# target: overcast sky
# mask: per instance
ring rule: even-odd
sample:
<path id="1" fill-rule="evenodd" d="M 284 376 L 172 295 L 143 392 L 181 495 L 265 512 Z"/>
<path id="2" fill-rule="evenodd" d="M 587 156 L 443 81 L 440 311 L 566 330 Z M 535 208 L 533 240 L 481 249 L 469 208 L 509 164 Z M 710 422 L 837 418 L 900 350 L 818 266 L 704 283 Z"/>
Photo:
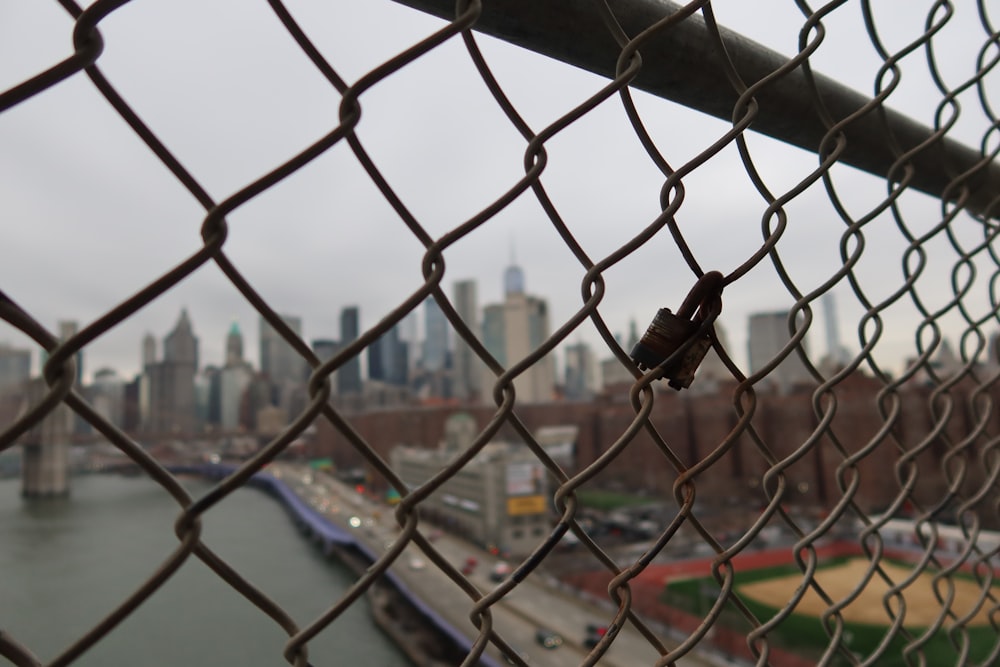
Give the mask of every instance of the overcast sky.
<path id="1" fill-rule="evenodd" d="M 82 73 L 0 115 L 0 288 L 52 330 L 64 318 L 88 324 L 200 248 L 204 211 L 128 128 Z M 98 66 L 120 93 L 217 202 L 223 200 L 337 127 L 340 97 L 303 55 L 265 3 L 242 0 L 149 0 L 127 4 L 99 25 L 106 45 Z M 420 285 L 423 248 L 373 186 L 345 144 L 336 146 L 282 183 L 230 213 L 226 254 L 276 310 L 303 318 L 305 339 L 337 337 L 341 307 L 359 305 L 363 328 L 374 324 Z M 461 41 L 456 38 L 364 93 L 358 136 L 401 199 L 432 237 L 444 234 L 490 204 L 522 176 L 525 145 L 480 82 Z M 574 235 L 595 262 L 616 250 L 657 218 L 662 177 L 635 137 L 615 97 L 548 142 L 544 185 Z M 445 292 L 459 279 L 478 280 L 480 306 L 502 299 L 501 275 L 513 256 L 525 271 L 527 291 L 549 299 L 554 330 L 580 307 L 583 270 L 529 193 L 446 252 Z M 242 327 L 248 357 L 257 361 L 257 316 L 211 262 L 86 349 L 86 372 L 110 365 L 129 377 L 140 369 L 140 338 L 149 331 L 161 341 L 186 307 L 201 343 L 201 363 L 221 363 L 225 334 L 234 320 Z M 685 178 L 686 198 L 677 219 L 702 267 L 730 272 L 759 249 L 765 203 L 750 184 L 734 147 Z M 443 25 L 442 21 L 388 1 L 302 1 L 288 6 L 343 79 L 350 83 Z M 488 63 L 521 115 L 537 133 L 600 89 L 605 82 L 592 74 L 480 36 Z M 659 306 L 676 309 L 692 282 L 667 230 L 605 274 L 607 293 L 599 310 L 613 331 L 626 332 L 633 318 L 641 333 Z M 73 23 L 56 2 L 0 0 L 0 91 L 11 87 L 71 54 Z M 839 241 L 845 227 L 817 186 L 788 204 L 789 226 L 777 249 L 802 292 L 814 289 L 840 266 Z M 677 168 L 725 133 L 727 124 L 671 103 L 636 92 L 640 113 L 664 156 Z M 828 36 L 813 66 L 856 89 L 870 94 L 879 63 L 853 3 L 827 20 Z M 727 290 L 722 322 L 737 362 L 745 360 L 745 328 L 750 312 L 790 308 L 793 302 L 767 261 Z M 719 21 L 785 54 L 795 53 L 802 17 L 791 2 L 713 2 Z M 857 272 L 875 302 L 900 286 L 905 238 L 886 217 L 866 227 L 866 252 Z M 816 166 L 814 155 L 753 135 L 750 150 L 772 193 L 784 193 Z M 971 76 L 983 32 L 969 11 L 947 29 L 943 73 L 952 86 Z M 892 104 L 923 123 L 932 122 L 938 100 L 918 51 Z M 899 48 L 920 34 L 929 2 L 896 1 L 876 4 L 889 49 Z M 906 301 L 886 314 L 892 324 L 875 354 L 891 369 L 914 352 L 915 309 Z M 948 301 L 955 253 L 946 242 L 935 240 L 920 292 L 932 308 Z M 852 214 L 860 216 L 884 197 L 885 183 L 843 167 L 834 176 Z M 846 284 L 836 287 L 842 343 L 856 350 L 861 307 Z M 918 233 L 938 221 L 936 202 L 916 194 L 904 202 L 908 221 Z M 988 124 L 970 97 L 955 135 L 976 147 Z M 987 308 L 988 261 L 969 297 L 978 316 Z M 964 243 L 979 242 L 982 229 L 968 219 L 955 232 Z M 825 351 L 819 307 L 808 343 L 817 354 Z M 25 336 L 0 323 L 0 342 L 30 347 Z M 569 339 L 599 342 L 589 322 Z M 945 318 L 953 333 L 961 330 L 957 315 Z"/>

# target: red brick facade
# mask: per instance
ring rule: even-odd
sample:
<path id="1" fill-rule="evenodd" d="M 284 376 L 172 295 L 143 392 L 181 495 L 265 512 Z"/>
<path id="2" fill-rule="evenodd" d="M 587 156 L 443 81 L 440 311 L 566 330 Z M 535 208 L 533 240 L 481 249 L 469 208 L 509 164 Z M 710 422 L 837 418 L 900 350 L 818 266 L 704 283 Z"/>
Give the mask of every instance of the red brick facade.
<path id="1" fill-rule="evenodd" d="M 836 406 L 829 427 L 821 428 L 812 392 L 757 395 L 755 408 L 744 425 L 736 407 L 733 386 L 711 396 L 672 391 L 656 394 L 650 420 L 660 440 L 641 427 L 622 450 L 589 484 L 643 491 L 656 496 L 671 497 L 679 466 L 690 468 L 711 457 L 712 463 L 692 472 L 699 502 L 759 507 L 766 503 L 765 488 L 778 494 L 782 475 L 764 475 L 769 470 L 784 472 L 784 503 L 831 509 L 843 496 L 842 489 L 856 484 L 855 501 L 867 513 L 883 510 L 902 492 L 896 467 L 904 480 L 910 472 L 903 451 L 912 457 L 918 481 L 911 496 L 925 507 L 940 501 L 946 490 L 945 462 L 953 476 L 965 465 L 964 498 L 980 488 L 988 471 L 979 458 L 986 442 L 1000 434 L 1000 421 L 986 395 L 977 396 L 960 386 L 935 398 L 929 388 L 912 385 L 879 399 L 883 384 L 859 374 L 837 385 L 831 395 L 816 400 L 821 416 Z M 636 417 L 624 391 L 618 401 L 603 399 L 588 403 L 562 402 L 517 406 L 516 414 L 531 431 L 543 426 L 571 424 L 579 427 L 576 465 L 566 472 L 572 475 L 593 463 L 626 434 Z M 460 410 L 471 413 L 483 429 L 496 412 L 488 406 L 438 406 L 393 409 L 345 416 L 353 429 L 385 459 L 396 444 L 438 446 L 446 417 Z M 318 425 L 312 455 L 331 457 L 338 467 L 368 466 L 362 456 L 324 418 Z M 517 441 L 514 427 L 504 423 L 497 437 Z M 993 510 L 980 507 L 980 518 L 994 524 Z M 374 475 L 372 483 L 377 489 L 385 483 Z M 848 464 L 848 457 L 858 457 L 856 464 Z M 745 395 L 741 405 L 752 404 Z"/>

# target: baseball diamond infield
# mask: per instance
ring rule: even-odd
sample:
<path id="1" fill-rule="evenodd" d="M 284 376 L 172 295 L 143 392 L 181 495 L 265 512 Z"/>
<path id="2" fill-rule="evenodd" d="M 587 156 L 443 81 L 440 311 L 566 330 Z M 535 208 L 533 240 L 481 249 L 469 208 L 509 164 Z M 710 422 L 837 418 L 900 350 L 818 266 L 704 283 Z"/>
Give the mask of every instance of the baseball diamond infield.
<path id="1" fill-rule="evenodd" d="M 933 574 L 923 572 L 901 593 L 905 601 L 904 626 L 908 628 L 923 628 L 933 625 L 941 614 L 941 604 L 934 592 Z M 871 625 L 887 625 L 892 622 L 882 600 L 891 587 L 876 573 L 857 597 L 841 613 L 846 622 Z M 864 558 L 851 558 L 839 564 L 816 570 L 815 579 L 831 599 L 837 602 L 849 597 L 862 580 L 870 563 Z M 737 595 L 777 609 L 785 607 L 803 580 L 801 572 L 757 581 L 736 586 Z M 984 591 L 974 580 L 964 577 L 951 577 L 951 583 L 954 587 L 954 598 L 949 609 L 960 618 L 970 613 L 984 597 Z M 795 608 L 795 613 L 819 617 L 828 609 L 828 605 L 811 586 Z M 907 567 L 883 561 L 882 568 L 897 585 L 913 574 Z M 967 625 L 980 626 L 989 624 L 989 611 L 995 604 L 987 598 Z M 938 587 L 943 599 L 947 599 L 950 584 L 943 580 Z M 899 613 L 899 602 L 890 599 L 889 605 L 893 612 Z"/>

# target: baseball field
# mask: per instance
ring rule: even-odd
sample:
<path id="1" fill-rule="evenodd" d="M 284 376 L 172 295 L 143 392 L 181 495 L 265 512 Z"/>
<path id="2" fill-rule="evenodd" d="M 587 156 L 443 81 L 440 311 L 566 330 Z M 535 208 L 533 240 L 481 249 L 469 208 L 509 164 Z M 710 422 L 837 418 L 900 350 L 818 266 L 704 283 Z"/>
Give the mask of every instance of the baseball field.
<path id="1" fill-rule="evenodd" d="M 972 576 L 956 575 L 950 578 L 952 589 L 944 580 L 937 585 L 941 598 L 950 599 L 950 612 L 939 631 L 928 633 L 941 617 L 942 605 L 935 593 L 933 574 L 925 572 L 915 575 L 911 565 L 883 560 L 882 569 L 894 584 L 910 581 L 901 591 L 903 603 L 890 599 L 889 607 L 895 615 L 903 615 L 903 626 L 910 635 L 909 640 L 897 632 L 875 664 L 895 667 L 909 664 L 903 654 L 907 644 L 918 643 L 928 665 L 965 664 L 982 664 L 996 648 L 998 632 L 990 622 L 990 611 L 1000 624 L 1000 612 Z M 879 652 L 893 621 L 883 602 L 891 586 L 876 573 L 840 613 L 845 623 L 843 642 L 848 650 L 862 661 Z M 760 622 L 766 622 L 785 608 L 803 582 L 802 572 L 793 563 L 747 570 L 738 568 L 734 591 Z M 830 606 L 810 586 L 792 612 L 768 636 L 768 641 L 802 655 L 819 658 L 831 643 L 821 618 Z M 857 557 L 842 557 L 829 560 L 816 572 L 815 579 L 834 603 L 848 599 L 864 583 L 868 560 Z M 720 590 L 714 578 L 683 576 L 668 579 L 664 599 L 669 605 L 702 616 L 715 601 Z M 751 626 L 733 607 L 723 613 L 720 622 L 746 632 Z M 948 630 L 954 626 L 954 618 L 970 617 L 962 630 L 949 637 Z M 853 660 L 842 654 L 833 664 L 850 664 Z M 959 661 L 963 648 L 968 650 L 967 662 Z M 1000 586 L 990 591 L 995 599 L 1000 598 Z M 919 664 L 915 654 L 911 664 Z"/>
<path id="2" fill-rule="evenodd" d="M 901 592 L 905 605 L 904 628 L 919 629 L 933 625 L 942 613 L 941 603 L 935 594 L 933 575 L 923 572 Z M 888 625 L 891 621 L 883 601 L 891 586 L 876 573 L 856 597 L 841 613 L 846 622 L 872 625 Z M 818 570 L 815 579 L 834 602 L 848 598 L 862 582 L 869 564 L 866 559 L 852 558 L 838 564 Z M 760 580 L 736 587 L 738 594 L 774 608 L 783 608 L 803 581 L 800 573 Z M 968 624 L 975 626 L 989 625 L 989 604 L 976 606 L 983 597 L 983 592 L 976 580 L 964 577 L 952 579 L 954 597 L 950 609 L 958 618 L 976 612 Z M 796 613 L 820 617 L 829 606 L 811 586 L 796 607 Z M 893 582 L 904 582 L 911 576 L 911 568 L 888 562 L 882 564 L 882 568 Z M 949 589 L 944 581 L 938 586 L 943 599 L 949 597 Z M 890 608 L 897 616 L 901 611 L 897 602 L 891 601 Z"/>

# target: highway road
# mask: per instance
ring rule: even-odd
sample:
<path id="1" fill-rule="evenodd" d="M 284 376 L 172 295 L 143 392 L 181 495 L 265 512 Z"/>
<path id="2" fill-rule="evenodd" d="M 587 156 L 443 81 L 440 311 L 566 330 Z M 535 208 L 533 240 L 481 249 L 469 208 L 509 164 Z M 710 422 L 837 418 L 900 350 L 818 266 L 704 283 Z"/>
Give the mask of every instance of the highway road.
<path id="1" fill-rule="evenodd" d="M 591 624 L 608 625 L 615 612 L 587 603 L 564 592 L 544 573 L 535 571 L 491 608 L 495 629 L 533 667 L 579 667 L 591 650 L 583 647 L 586 625 Z M 337 526 L 355 533 L 359 541 L 376 553 L 383 552 L 397 537 L 400 529 L 390 508 L 375 503 L 329 475 L 299 465 L 276 463 L 269 466 L 268 472 L 283 482 Z M 429 561 L 415 545 L 409 545 L 392 567 L 404 584 L 457 630 L 474 639 L 479 633 L 469 616 L 473 603 L 468 594 Z M 434 547 L 459 569 L 470 555 L 478 561 L 468 578 L 484 595 L 499 585 L 488 576 L 498 558 L 453 536 L 435 531 Z M 626 624 L 599 663 L 603 667 L 636 667 L 655 664 L 660 656 L 638 631 Z M 683 667 L 718 667 L 724 663 L 709 656 L 685 656 L 677 664 Z M 538 628 L 545 628 L 562 636 L 562 645 L 547 650 L 536 639 Z M 499 659 L 499 652 L 491 645 L 486 651 Z"/>

